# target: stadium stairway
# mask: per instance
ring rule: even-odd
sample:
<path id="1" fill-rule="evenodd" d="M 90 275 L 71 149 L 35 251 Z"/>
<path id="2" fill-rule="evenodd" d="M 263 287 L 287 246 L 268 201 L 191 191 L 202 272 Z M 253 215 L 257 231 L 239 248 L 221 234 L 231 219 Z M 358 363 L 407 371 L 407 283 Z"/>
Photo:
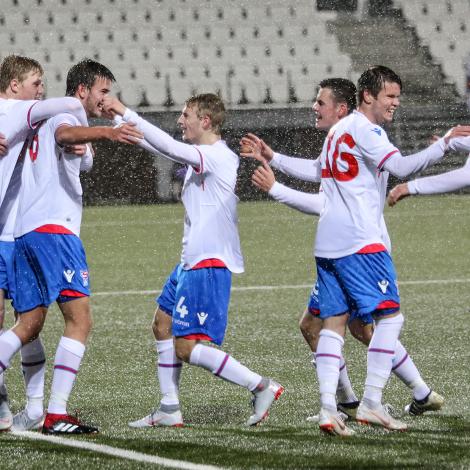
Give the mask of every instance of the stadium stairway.
<path id="1" fill-rule="evenodd" d="M 369 66 L 377 64 L 387 65 L 399 74 L 403 81 L 403 95 L 401 101 L 402 105 L 397 115 L 392 133 L 395 143 L 406 153 L 413 152 L 426 146 L 431 133 L 442 135 L 451 125 L 470 123 L 470 117 L 463 101 L 457 92 L 455 85 L 447 82 L 439 64 L 434 61 L 428 48 L 422 46 L 414 29 L 407 22 L 400 10 L 390 8 L 381 16 L 368 16 L 360 20 L 351 15 L 339 14 L 336 19 L 329 21 L 328 27 L 336 35 L 342 52 L 350 56 L 352 63 L 352 77 L 354 81 Z"/>

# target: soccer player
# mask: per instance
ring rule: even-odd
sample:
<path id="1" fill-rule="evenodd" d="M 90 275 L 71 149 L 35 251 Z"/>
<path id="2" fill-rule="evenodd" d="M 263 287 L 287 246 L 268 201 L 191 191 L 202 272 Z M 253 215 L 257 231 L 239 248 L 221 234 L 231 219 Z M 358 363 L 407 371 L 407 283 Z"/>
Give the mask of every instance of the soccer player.
<path id="1" fill-rule="evenodd" d="M 24 157 L 24 143 L 38 122 L 61 112 L 73 113 L 85 124 L 86 118 L 82 105 L 74 98 L 55 98 L 39 102 L 43 93 L 43 68 L 35 59 L 17 55 L 9 55 L 0 63 L 0 127 L 3 131 L 0 143 L 0 226 L 0 336 L 2 332 L 5 310 L 5 299 L 12 298 L 15 288 L 13 269 L 13 251 L 14 247 L 13 230 L 16 215 L 18 191 Z M 45 362 L 44 348 L 39 337 L 32 337 L 21 349 L 23 375 L 25 380 L 28 412 L 36 420 L 41 421 L 43 414 L 43 393 Z M 14 419 L 9 409 L 6 388 L 4 382 L 4 374 L 0 372 L 0 430 L 9 429 Z"/>
<path id="2" fill-rule="evenodd" d="M 410 195 L 433 194 L 437 194 L 451 192 L 470 186 L 470 154 L 463 167 L 458 169 L 432 176 L 420 178 L 404 183 L 397 185 L 389 192 L 388 199 L 388 205 L 393 206 L 400 200 Z M 470 151 L 470 138 L 463 137 L 453 139 L 450 146 L 454 150 Z"/>
<path id="3" fill-rule="evenodd" d="M 320 429 L 331 434 L 349 435 L 353 432 L 337 419 L 335 398 L 344 332 L 351 311 L 353 318 L 362 318 L 372 315 L 376 324 L 368 349 L 367 374 L 363 398 L 357 410 L 356 419 L 363 424 L 375 424 L 391 430 L 406 430 L 406 424 L 391 417 L 381 404 L 382 391 L 390 375 L 399 335 L 404 320 L 400 310 L 400 301 L 393 262 L 383 242 L 381 224 L 388 172 L 400 178 L 415 173 L 440 160 L 447 149 L 451 137 L 468 133 L 469 128 L 455 128 L 422 152 L 404 158 L 396 147 L 390 143 L 382 125 L 391 122 L 398 106 L 401 92 L 401 78 L 385 66 L 374 66 L 364 72 L 358 80 L 358 109 L 340 121 L 330 129 L 320 157 L 325 204 L 320 216 L 315 245 L 315 252 L 319 289 L 320 316 L 324 319 L 317 349 L 317 372 L 320 385 Z"/>
<path id="4" fill-rule="evenodd" d="M 91 327 L 91 314 L 89 304 L 89 286 L 88 269 L 82 244 L 79 238 L 82 208 L 82 191 L 79 178 L 79 171 L 85 164 L 90 168 L 92 161 L 91 149 L 87 148 L 84 155 L 70 155 L 64 151 L 63 146 L 81 144 L 102 139 L 134 144 L 141 135 L 132 125 L 124 125 L 117 129 L 102 126 L 93 128 L 79 126 L 88 122 L 79 122 L 72 114 L 60 114 L 38 125 L 34 136 L 28 140 L 22 174 L 14 232 L 15 240 L 14 254 L 16 289 L 13 295 L 13 301 L 18 317 L 16 325 L 0 337 L 0 368 L 5 370 L 17 350 L 37 335 L 42 328 L 49 305 L 57 300 L 65 321 L 64 334 L 59 343 L 56 354 L 50 400 L 42 429 L 46 434 L 77 434 L 98 432 L 96 428 L 84 424 L 67 413 L 66 405 L 85 350 L 85 346 Z M 105 66 L 90 60 L 85 60 L 71 68 L 68 74 L 66 95 L 77 97 L 88 117 L 101 117 L 103 98 L 109 93 L 114 77 Z M 30 429 L 34 426 L 25 409 L 14 424 L 16 429 Z"/>
<path id="5" fill-rule="evenodd" d="M 158 305 L 152 325 L 158 354 L 158 377 L 162 398 L 158 409 L 141 419 L 128 424 L 132 427 L 171 426 L 183 426 L 179 398 L 179 385 L 182 362 L 201 367 L 211 372 L 216 376 L 246 388 L 253 393 L 253 412 L 246 425 L 256 425 L 266 418 L 270 406 L 283 392 L 283 386 L 252 371 L 221 350 L 205 345 L 204 340 L 220 346 L 224 338 L 227 322 L 232 273 L 241 273 L 244 269 L 238 233 L 237 197 L 234 193 L 239 163 L 238 156 L 232 152 L 221 138 L 221 128 L 225 115 L 224 103 L 215 94 L 200 94 L 187 100 L 178 121 L 185 143 L 178 142 L 157 127 L 152 125 L 124 106 L 118 100 L 110 98 L 105 107 L 111 112 L 122 116 L 124 121 L 135 123 L 145 136 L 144 146 L 151 151 L 188 166 L 182 192 L 182 198 L 185 209 L 182 261 L 170 275 L 157 301 Z"/>
<path id="6" fill-rule="evenodd" d="M 241 156 L 259 159 L 263 163 L 254 173 L 252 179 L 256 186 L 269 194 L 276 200 L 305 213 L 319 215 L 324 203 L 324 197 L 322 193 L 315 194 L 300 192 L 276 182 L 274 174 L 267 162 L 276 168 L 299 179 L 310 181 L 320 181 L 319 160 L 309 160 L 290 157 L 276 153 L 263 141 L 252 133 L 241 139 L 241 144 L 246 150 Z M 336 123 L 355 109 L 356 101 L 356 87 L 348 80 L 336 78 L 322 80 L 313 109 L 316 116 L 315 127 L 326 132 Z M 407 406 L 418 414 L 428 411 L 440 409 L 443 403 L 443 398 L 429 388 L 420 375 L 414 363 L 399 340 L 393 360 L 393 371 L 413 392 L 413 403 L 419 402 L 428 396 L 426 404 L 419 409 Z M 312 352 L 312 362 L 315 366 L 315 358 L 319 335 L 322 325 L 318 302 L 318 284 L 314 283 L 307 307 L 300 321 L 300 329 Z M 345 416 L 355 419 L 359 402 L 351 386 L 344 358 L 341 357 L 340 372 L 336 394 L 338 401 L 337 407 Z M 372 317 L 348 321 L 348 327 L 355 338 L 368 345 L 372 335 Z M 383 216 L 381 220 L 383 243 L 390 252 L 391 245 Z M 309 420 L 318 420 L 316 416 L 307 418 Z"/>

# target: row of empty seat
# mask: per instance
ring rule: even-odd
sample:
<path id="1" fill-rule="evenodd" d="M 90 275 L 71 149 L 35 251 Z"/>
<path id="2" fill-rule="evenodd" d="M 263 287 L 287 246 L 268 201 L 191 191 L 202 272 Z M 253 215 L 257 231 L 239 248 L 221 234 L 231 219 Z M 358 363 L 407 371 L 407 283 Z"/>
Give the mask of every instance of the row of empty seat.
<path id="1" fill-rule="evenodd" d="M 74 0 L 5 0 L 0 14 L 0 34 L 1 54 L 22 53 L 38 59 L 45 66 L 48 96 L 63 95 L 65 77 L 69 67 L 86 56 L 104 63 L 116 74 L 118 90 L 127 104 L 157 107 L 182 104 L 190 93 L 203 91 L 216 91 L 232 105 L 307 102 L 313 100 L 317 81 L 329 76 L 350 77 L 351 59 L 340 51 L 335 36 L 328 31 L 327 20 L 332 18 L 331 12 L 317 12 L 312 0 L 251 2 L 232 0 Z"/>
<path id="2" fill-rule="evenodd" d="M 395 4 L 401 8 L 406 18 L 415 28 L 423 44 L 428 46 L 431 54 L 440 64 L 449 81 L 455 83 L 458 90 L 461 94 L 465 94 L 467 81 L 465 66 L 470 58 L 470 2 L 466 0 L 447 0 L 443 1 L 427 0 L 412 2 L 405 0 L 395 0 Z"/>

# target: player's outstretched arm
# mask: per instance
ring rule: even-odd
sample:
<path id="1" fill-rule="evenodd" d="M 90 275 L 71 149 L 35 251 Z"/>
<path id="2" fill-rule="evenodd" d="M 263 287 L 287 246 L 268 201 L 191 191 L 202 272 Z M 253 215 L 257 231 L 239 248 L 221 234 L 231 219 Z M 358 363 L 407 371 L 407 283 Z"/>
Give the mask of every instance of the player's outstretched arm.
<path id="1" fill-rule="evenodd" d="M 201 162 L 199 151 L 192 145 L 186 144 L 178 141 L 162 130 L 144 119 L 136 113 L 123 105 L 117 98 L 107 96 L 103 101 L 103 106 L 106 117 L 110 117 L 121 116 L 124 122 L 136 124 L 139 130 L 143 132 L 144 139 L 138 144 L 143 148 L 158 156 L 162 156 L 177 162 L 190 165 L 198 168 Z"/>
<path id="2" fill-rule="evenodd" d="M 264 141 L 254 134 L 249 133 L 243 137 L 240 142 L 241 147 L 240 152 L 241 157 L 257 159 L 260 163 L 263 159 L 269 162 L 271 166 L 288 175 L 304 181 L 319 182 L 321 178 L 321 169 L 318 159 L 314 160 L 287 156 L 273 151 Z"/>
<path id="3" fill-rule="evenodd" d="M 463 167 L 458 169 L 436 175 L 413 180 L 403 185 L 399 185 L 392 189 L 388 197 L 388 202 L 391 207 L 399 200 L 409 195 L 428 194 L 438 194 L 456 191 L 463 188 L 470 186 L 470 156 Z M 405 185 L 407 188 L 400 188 Z"/>
<path id="4" fill-rule="evenodd" d="M 447 150 L 452 149 L 452 144 L 456 138 L 460 138 L 470 136 L 470 126 L 456 126 L 448 131 L 445 136 L 439 139 L 424 150 L 404 158 L 398 151 L 383 164 L 383 168 L 399 178 L 403 178 L 422 171 L 441 160 Z"/>
<path id="5" fill-rule="evenodd" d="M 61 113 L 73 114 L 79 121 L 82 126 L 88 126 L 88 120 L 84 109 L 81 103 L 77 98 L 71 97 L 63 97 L 61 98 L 52 98 L 41 101 L 37 101 L 30 109 L 29 122 L 32 127 L 39 122 Z"/>
<path id="6" fill-rule="evenodd" d="M 268 193 L 273 199 L 301 212 L 313 215 L 319 215 L 324 204 L 324 196 L 321 194 L 311 194 L 298 191 L 281 184 L 276 181 L 272 170 L 265 160 L 260 167 L 256 169 L 252 176 L 252 181 L 254 185 L 263 191 Z"/>
<path id="7" fill-rule="evenodd" d="M 99 141 L 100 140 L 107 140 L 132 145 L 138 144 L 143 135 L 134 124 L 126 124 L 116 127 L 101 126 L 91 127 L 85 127 L 64 125 L 59 127 L 55 133 L 56 142 L 60 145 L 73 145 Z"/>

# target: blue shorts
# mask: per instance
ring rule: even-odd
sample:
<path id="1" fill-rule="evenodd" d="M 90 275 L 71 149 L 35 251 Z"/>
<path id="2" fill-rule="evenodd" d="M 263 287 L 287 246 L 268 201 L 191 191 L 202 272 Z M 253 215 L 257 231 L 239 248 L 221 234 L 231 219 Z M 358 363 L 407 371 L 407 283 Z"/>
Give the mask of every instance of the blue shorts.
<path id="1" fill-rule="evenodd" d="M 358 318 L 369 324 L 371 315 L 385 315 L 398 311 L 400 307 L 400 300 L 395 271 L 392 260 L 388 252 L 384 251 L 379 253 L 361 254 L 354 254 L 337 259 L 316 258 L 319 289 L 319 298 L 320 318 L 324 319 L 333 316 L 339 315 L 345 312 L 350 312 L 351 319 Z"/>
<path id="2" fill-rule="evenodd" d="M 313 286 L 308 300 L 307 307 L 308 311 L 312 316 L 320 318 L 320 307 L 318 293 L 319 295 L 319 284 L 316 280 Z M 374 322 L 371 314 L 367 315 L 365 314 L 361 317 L 361 321 L 366 324 L 370 324 Z M 357 317 L 356 312 L 352 311 L 349 320 L 350 321 Z"/>
<path id="3" fill-rule="evenodd" d="M 204 268 L 193 270 L 184 270 L 180 264 L 173 271 L 167 280 L 162 292 L 156 300 L 161 310 L 172 316 L 172 334 L 176 337 L 182 337 L 192 335 L 203 335 L 211 339 L 214 344 L 221 345 L 223 341 L 227 324 L 231 285 L 231 272 L 226 268 Z"/>
<path id="4" fill-rule="evenodd" d="M 15 245 L 13 241 L 0 241 L 0 289 L 3 289 L 5 293 L 5 298 L 10 299 L 12 298 L 15 290 L 14 263 L 13 259 L 14 257 L 14 249 Z"/>
<path id="5" fill-rule="evenodd" d="M 14 258 L 15 266 L 16 290 L 13 302 L 15 309 L 20 313 L 29 311 L 39 306 L 47 307 L 55 301 L 64 302 L 77 297 L 90 295 L 88 268 L 84 249 L 81 241 L 77 236 L 70 234 L 57 234 L 30 232 L 15 240 L 15 254 Z"/>

